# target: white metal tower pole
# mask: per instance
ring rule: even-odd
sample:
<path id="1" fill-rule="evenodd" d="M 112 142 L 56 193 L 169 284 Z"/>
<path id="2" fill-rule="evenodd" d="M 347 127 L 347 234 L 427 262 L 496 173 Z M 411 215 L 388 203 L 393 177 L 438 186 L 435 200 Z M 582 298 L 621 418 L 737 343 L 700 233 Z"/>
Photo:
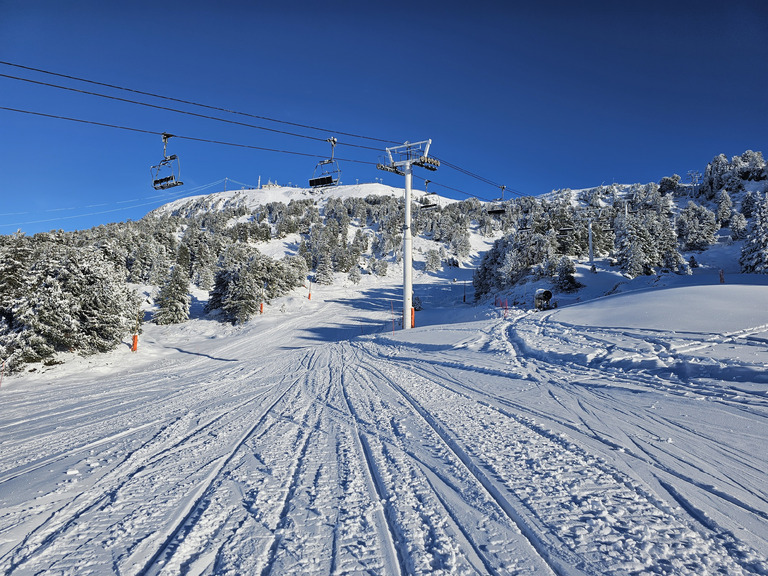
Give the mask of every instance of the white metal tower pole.
<path id="1" fill-rule="evenodd" d="M 412 177 L 412 167 L 410 162 L 406 162 L 404 166 L 405 180 L 405 214 L 403 232 L 403 329 L 407 329 L 411 328 L 412 307 L 412 242 L 411 217 Z"/>
<path id="2" fill-rule="evenodd" d="M 588 239 L 589 255 L 590 265 L 594 264 L 593 238 L 592 220 L 591 217 L 588 221 Z"/>
<path id="3" fill-rule="evenodd" d="M 408 142 L 401 146 L 386 148 L 387 159 L 386 163 L 378 163 L 376 168 L 405 176 L 405 204 L 403 234 L 403 320 L 402 329 L 408 329 L 412 327 L 413 310 L 412 301 L 413 290 L 412 275 L 412 232 L 411 223 L 412 185 L 412 168 L 414 164 L 432 171 L 436 171 L 440 164 L 439 159 L 428 157 L 431 139 L 413 144 Z"/>

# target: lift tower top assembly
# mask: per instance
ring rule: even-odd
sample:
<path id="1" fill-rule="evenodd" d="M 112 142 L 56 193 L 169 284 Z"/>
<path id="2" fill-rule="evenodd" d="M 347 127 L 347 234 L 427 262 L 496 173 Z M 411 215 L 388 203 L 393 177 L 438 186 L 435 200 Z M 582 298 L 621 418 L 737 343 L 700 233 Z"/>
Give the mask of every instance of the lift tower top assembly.
<path id="1" fill-rule="evenodd" d="M 430 140 L 414 143 L 406 142 L 402 145 L 386 148 L 386 156 L 383 162 L 377 163 L 377 168 L 405 176 L 405 216 L 403 230 L 403 329 L 413 328 L 412 285 L 412 243 L 411 220 L 412 172 L 412 166 L 419 166 L 435 172 L 440 164 L 439 160 L 429 157 Z"/>

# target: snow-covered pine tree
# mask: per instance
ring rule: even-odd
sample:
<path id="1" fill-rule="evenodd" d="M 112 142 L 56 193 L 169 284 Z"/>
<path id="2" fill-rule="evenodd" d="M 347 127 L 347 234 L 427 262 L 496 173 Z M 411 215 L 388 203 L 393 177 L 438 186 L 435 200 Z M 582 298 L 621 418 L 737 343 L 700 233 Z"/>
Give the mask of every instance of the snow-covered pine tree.
<path id="1" fill-rule="evenodd" d="M 451 248 L 454 254 L 461 260 L 467 257 L 471 251 L 471 246 L 468 231 L 461 231 L 461 232 L 454 234 L 451 239 Z"/>
<path id="2" fill-rule="evenodd" d="M 685 259 L 679 251 L 676 231 L 670 217 L 664 214 L 651 213 L 645 214 L 642 220 L 648 234 L 652 248 L 650 252 L 650 266 L 660 267 L 671 272 L 686 273 L 690 271 Z"/>
<path id="3" fill-rule="evenodd" d="M 323 285 L 329 285 L 333 284 L 334 277 L 333 274 L 333 264 L 331 256 L 328 252 L 321 252 L 318 257 L 318 262 L 315 277 L 315 283 Z"/>
<path id="4" fill-rule="evenodd" d="M 121 342 L 122 337 L 134 327 L 139 305 L 138 295 L 125 284 L 121 271 L 117 269 L 95 249 L 87 247 L 77 249 L 67 248 L 65 257 L 60 264 L 67 273 L 62 284 L 62 290 L 75 304 L 73 308 L 77 315 L 81 338 L 76 349 L 81 352 L 87 354 L 111 350 Z"/>
<path id="5" fill-rule="evenodd" d="M 240 324 L 244 323 L 260 310 L 262 287 L 257 282 L 253 275 L 248 273 L 246 269 L 242 268 L 231 275 L 230 280 L 226 294 L 222 301 L 222 309 L 227 317 L 234 324 Z"/>
<path id="6" fill-rule="evenodd" d="M 756 195 L 753 191 L 748 191 L 745 195 L 742 201 L 741 206 L 741 212 L 744 217 L 748 219 L 752 217 L 755 206 L 758 200 Z"/>
<path id="7" fill-rule="evenodd" d="M 362 277 L 359 266 L 355 265 L 350 270 L 348 274 L 348 278 L 353 284 L 357 285 L 361 281 Z"/>
<path id="8" fill-rule="evenodd" d="M 340 272 L 348 272 L 352 266 L 356 265 L 359 254 L 355 252 L 351 244 L 349 244 L 343 241 L 340 241 L 331 256 L 334 270 Z"/>
<path id="9" fill-rule="evenodd" d="M 354 250 L 359 254 L 363 254 L 368 251 L 369 245 L 368 236 L 366 236 L 361 228 L 358 228 L 355 232 L 352 244 Z"/>
<path id="10" fill-rule="evenodd" d="M 58 351 L 78 351 L 85 354 L 108 351 L 116 346 L 132 326 L 138 309 L 138 296 L 125 285 L 124 276 L 97 248 L 77 248 L 60 243 L 53 238 L 42 237 L 33 244 L 33 253 L 25 280 L 25 288 L 15 300 L 11 314 L 3 318 L 0 342 L 3 359 L 8 361 L 10 369 L 17 369 L 27 362 L 45 360 Z"/>
<path id="11" fill-rule="evenodd" d="M 703 178 L 702 183 L 699 189 L 699 193 L 709 200 L 714 199 L 716 193 L 726 185 L 727 175 L 730 169 L 730 165 L 727 158 L 724 154 L 720 154 L 713 159 L 707 166 Z"/>
<path id="12" fill-rule="evenodd" d="M 161 287 L 156 303 L 158 308 L 153 317 L 154 322 L 161 325 L 182 323 L 188 321 L 191 301 L 189 290 L 189 281 L 187 269 L 178 262 L 173 268 L 165 284 Z"/>
<path id="13" fill-rule="evenodd" d="M 386 276 L 388 272 L 388 264 L 387 260 L 383 259 L 375 260 L 372 259 L 373 263 L 373 273 L 378 276 Z"/>
<path id="14" fill-rule="evenodd" d="M 162 283 L 167 278 L 168 272 L 172 265 L 172 261 L 171 256 L 164 245 L 155 242 L 155 251 L 149 278 L 149 283 L 155 285 Z"/>
<path id="15" fill-rule="evenodd" d="M 309 270 L 304 259 L 297 255 L 283 257 L 283 261 L 284 267 L 284 271 L 281 276 L 285 282 L 285 286 L 280 293 L 284 293 L 291 289 L 305 284 L 309 274 Z M 275 296 L 280 295 L 275 293 Z"/>
<path id="16" fill-rule="evenodd" d="M 715 201 L 717 206 L 716 213 L 716 221 L 719 223 L 720 227 L 725 227 L 729 226 L 733 204 L 730 196 L 727 190 L 723 187 L 716 195 Z"/>
<path id="17" fill-rule="evenodd" d="M 191 278 L 192 264 L 190 251 L 186 243 L 181 242 L 179 246 L 176 256 L 176 264 L 173 268 L 179 267 L 182 271 L 186 272 L 188 278 Z"/>
<path id="18" fill-rule="evenodd" d="M 620 217 L 616 219 L 616 256 L 619 264 L 626 274 L 632 277 L 654 273 L 656 268 L 660 267 L 667 270 L 678 272 L 684 272 L 688 270 L 684 259 L 677 249 L 677 241 L 674 229 L 669 219 L 664 213 L 660 214 L 652 210 L 647 210 L 639 214 L 630 214 L 626 217 Z"/>
<path id="19" fill-rule="evenodd" d="M 263 299 L 278 297 L 296 286 L 300 286 L 306 281 L 308 270 L 305 260 L 299 255 L 289 256 L 280 261 L 264 256 L 255 249 L 242 245 L 233 245 L 228 252 L 228 267 L 219 270 L 216 275 L 213 288 L 210 292 L 206 312 L 221 311 L 221 318 L 236 323 L 244 322 L 257 312 Z"/>
<path id="20" fill-rule="evenodd" d="M 6 237 L 0 247 L 0 316 L 6 317 L 8 321 L 12 321 L 13 303 L 24 294 L 28 269 L 31 263 L 32 251 L 29 239 L 18 231 L 16 234 Z"/>
<path id="21" fill-rule="evenodd" d="M 735 211 L 731 213 L 730 224 L 731 238 L 734 240 L 740 240 L 746 238 L 747 226 L 747 221 L 743 214 Z"/>
<path id="22" fill-rule="evenodd" d="M 554 282 L 556 288 L 565 292 L 571 292 L 576 290 L 582 285 L 575 279 L 576 267 L 573 261 L 567 256 L 563 255 L 558 259 L 555 271 L 556 275 Z"/>
<path id="23" fill-rule="evenodd" d="M 678 191 L 681 179 L 681 177 L 677 174 L 675 174 L 671 177 L 663 177 L 659 183 L 659 191 L 663 194 L 674 194 Z"/>
<path id="24" fill-rule="evenodd" d="M 432 272 L 440 270 L 442 266 L 440 255 L 439 251 L 435 249 L 431 249 L 426 252 L 425 259 L 425 267 L 426 271 Z"/>
<path id="25" fill-rule="evenodd" d="M 141 284 L 150 282 L 150 278 L 157 258 L 157 254 L 156 247 L 144 239 L 141 240 L 135 248 L 130 263 L 130 273 L 129 280 L 134 283 Z"/>
<path id="26" fill-rule="evenodd" d="M 477 299 L 493 291 L 503 289 L 514 284 L 526 274 L 530 272 L 533 266 L 555 259 L 557 241 L 556 233 L 551 230 L 546 233 L 516 231 L 496 241 L 491 249 L 484 254 L 473 278 L 475 293 Z"/>
<path id="27" fill-rule="evenodd" d="M 216 273 L 213 286 L 209 293 L 208 301 L 205 306 L 205 310 L 208 314 L 222 309 L 222 305 L 227 292 L 232 274 L 232 271 L 228 269 L 221 269 Z"/>
<path id="28" fill-rule="evenodd" d="M 740 262 L 742 272 L 747 273 L 768 273 L 768 195 L 764 194 L 756 201 L 754 208 L 754 213 L 750 223 L 741 253 Z"/>
<path id="29" fill-rule="evenodd" d="M 705 207 L 690 201 L 685 209 L 682 210 L 677 219 L 678 237 L 682 243 L 683 250 L 702 250 L 715 243 L 716 240 L 715 235 L 719 227 L 717 223 L 715 213 Z"/>
<path id="30" fill-rule="evenodd" d="M 737 172 L 739 179 L 749 181 L 759 181 L 767 179 L 768 177 L 765 171 L 766 163 L 761 152 L 755 152 L 751 150 L 747 150 L 740 156 L 734 156 L 732 160 L 733 169 Z"/>
<path id="31" fill-rule="evenodd" d="M 650 247 L 650 239 L 641 223 L 639 216 L 632 214 L 618 218 L 616 222 L 616 255 L 619 266 L 628 276 L 633 277 L 649 273 L 651 265 L 648 252 Z"/>
<path id="32" fill-rule="evenodd" d="M 215 280 L 218 256 L 226 251 L 227 241 L 225 234 L 215 235 L 207 230 L 199 229 L 191 224 L 186 231 L 181 244 L 186 246 L 189 253 L 190 264 L 188 269 L 191 280 L 199 287 L 203 289 L 211 289 Z M 184 265 L 184 254 L 176 256 L 180 264 Z"/>

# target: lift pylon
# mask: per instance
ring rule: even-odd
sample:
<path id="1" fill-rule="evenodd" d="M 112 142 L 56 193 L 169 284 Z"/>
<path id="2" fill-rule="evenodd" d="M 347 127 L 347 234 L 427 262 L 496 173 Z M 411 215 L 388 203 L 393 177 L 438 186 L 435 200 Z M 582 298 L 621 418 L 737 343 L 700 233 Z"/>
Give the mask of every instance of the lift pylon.
<path id="1" fill-rule="evenodd" d="M 402 145 L 386 149 L 386 155 L 384 161 L 377 164 L 377 168 L 383 170 L 403 175 L 405 179 L 405 214 L 403 230 L 403 329 L 413 328 L 412 281 L 412 242 L 411 219 L 412 175 L 412 166 L 420 166 L 432 171 L 436 171 L 440 164 L 439 160 L 429 157 L 429 149 L 431 145 L 431 139 L 422 142 L 412 143 L 406 142 Z"/>

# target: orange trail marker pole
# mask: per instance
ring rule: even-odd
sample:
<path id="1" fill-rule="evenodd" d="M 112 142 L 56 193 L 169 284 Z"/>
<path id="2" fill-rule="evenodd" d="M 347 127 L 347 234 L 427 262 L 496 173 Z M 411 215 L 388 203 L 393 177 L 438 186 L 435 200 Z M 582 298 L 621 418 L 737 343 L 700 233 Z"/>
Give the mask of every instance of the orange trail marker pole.
<path id="1" fill-rule="evenodd" d="M 131 351 L 136 353 L 138 345 L 138 334 L 140 330 L 141 326 L 141 321 L 143 314 L 143 310 L 139 309 L 137 313 L 136 322 L 135 328 L 132 341 Z"/>

